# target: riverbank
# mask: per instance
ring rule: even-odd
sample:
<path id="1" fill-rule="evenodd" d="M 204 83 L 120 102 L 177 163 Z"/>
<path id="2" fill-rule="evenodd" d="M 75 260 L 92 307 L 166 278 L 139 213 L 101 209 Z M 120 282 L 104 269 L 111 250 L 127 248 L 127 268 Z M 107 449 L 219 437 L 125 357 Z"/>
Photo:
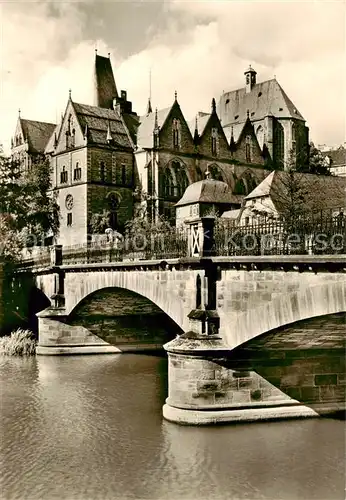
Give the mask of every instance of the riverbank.
<path id="1" fill-rule="evenodd" d="M 30 330 L 25 330 L 19 328 L 13 332 L 8 336 L 0 337 L 0 354 L 10 356 L 31 356 L 36 354 L 36 341 L 33 334 Z"/>

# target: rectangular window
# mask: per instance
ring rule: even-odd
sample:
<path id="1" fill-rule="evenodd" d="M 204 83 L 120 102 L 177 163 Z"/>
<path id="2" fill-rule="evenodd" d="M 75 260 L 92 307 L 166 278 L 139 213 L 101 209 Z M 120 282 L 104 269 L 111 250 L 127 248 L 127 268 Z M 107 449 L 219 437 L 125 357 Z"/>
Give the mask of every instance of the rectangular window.
<path id="1" fill-rule="evenodd" d="M 68 213 L 67 214 L 67 226 L 72 226 L 72 213 L 70 212 Z"/>
<path id="2" fill-rule="evenodd" d="M 121 166 L 121 181 L 122 185 L 125 185 L 126 183 L 126 166 L 127 165 L 123 164 Z"/>
<path id="3" fill-rule="evenodd" d="M 100 178 L 101 182 L 105 182 L 106 180 L 106 167 L 104 162 L 102 161 L 101 160 L 100 167 Z"/>
<path id="4" fill-rule="evenodd" d="M 81 169 L 78 162 L 77 161 L 74 171 L 74 181 L 78 181 L 81 180 Z"/>
<path id="5" fill-rule="evenodd" d="M 68 181 L 68 173 L 65 169 L 65 167 L 63 167 L 63 169 L 60 174 L 60 182 L 61 184 L 69 182 Z"/>

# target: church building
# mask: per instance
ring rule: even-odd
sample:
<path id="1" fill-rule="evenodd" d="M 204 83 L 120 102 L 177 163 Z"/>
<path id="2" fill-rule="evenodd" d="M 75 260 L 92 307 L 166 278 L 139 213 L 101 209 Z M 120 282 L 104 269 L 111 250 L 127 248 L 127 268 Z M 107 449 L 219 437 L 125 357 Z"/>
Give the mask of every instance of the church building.
<path id="1" fill-rule="evenodd" d="M 136 215 L 142 215 L 154 220 L 161 214 L 175 224 L 176 205 L 190 184 L 203 180 L 206 175 L 229 186 L 228 209 L 241 208 L 244 198 L 274 169 L 285 169 L 290 149 L 295 149 L 297 158 L 301 151 L 307 150 L 308 132 L 303 118 L 286 95 L 276 80 L 256 84 L 256 72 L 251 68 L 245 72 L 246 88 L 222 94 L 217 107 L 215 99 L 211 100 L 210 112 L 199 112 L 191 122 L 184 117 L 176 91 L 170 107 L 153 111 L 150 98 L 146 114 L 140 117 L 133 110 L 125 90 L 118 93 L 110 59 L 96 54 L 94 72 L 94 105 L 75 103 L 70 91 L 61 123 L 57 125 L 18 119 L 11 155 L 21 157 L 25 154 L 28 166 L 35 153 L 49 158 L 52 168 L 52 185 L 61 209 L 60 233 L 57 242 L 64 245 L 84 244 L 89 240 L 93 232 L 92 221 L 95 215 L 102 217 L 110 228 L 123 232 L 126 222 Z"/>
<path id="2" fill-rule="evenodd" d="M 287 170 L 292 161 L 299 165 L 305 165 L 308 160 L 309 131 L 301 114 L 281 87 L 276 78 L 258 83 L 256 79 L 257 72 L 250 66 L 245 72 L 245 87 L 224 93 L 220 97 L 218 107 L 218 114 L 227 138 L 233 135 L 236 141 L 248 117 L 253 125 L 261 150 L 272 164 L 272 168 L 276 170 Z"/>

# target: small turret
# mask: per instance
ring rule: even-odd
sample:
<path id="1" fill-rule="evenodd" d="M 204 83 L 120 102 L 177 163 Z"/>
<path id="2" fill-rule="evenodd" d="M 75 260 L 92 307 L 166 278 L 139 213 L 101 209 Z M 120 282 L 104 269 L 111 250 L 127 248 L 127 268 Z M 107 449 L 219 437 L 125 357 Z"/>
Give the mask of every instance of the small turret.
<path id="1" fill-rule="evenodd" d="M 248 70 L 245 71 L 244 74 L 246 78 L 246 93 L 250 93 L 252 89 L 256 83 L 256 75 L 257 73 L 250 65 L 248 69 Z"/>

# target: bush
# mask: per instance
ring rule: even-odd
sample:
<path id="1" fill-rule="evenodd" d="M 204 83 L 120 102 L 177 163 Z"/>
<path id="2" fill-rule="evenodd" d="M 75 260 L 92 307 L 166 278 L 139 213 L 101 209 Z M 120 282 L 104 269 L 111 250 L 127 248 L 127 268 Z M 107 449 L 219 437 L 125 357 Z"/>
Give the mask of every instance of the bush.
<path id="1" fill-rule="evenodd" d="M 36 351 L 36 341 L 33 336 L 32 332 L 28 330 L 24 330 L 20 328 L 12 332 L 10 336 L 5 336 L 0 338 L 0 354 L 12 356 L 26 356 L 35 355 Z"/>

